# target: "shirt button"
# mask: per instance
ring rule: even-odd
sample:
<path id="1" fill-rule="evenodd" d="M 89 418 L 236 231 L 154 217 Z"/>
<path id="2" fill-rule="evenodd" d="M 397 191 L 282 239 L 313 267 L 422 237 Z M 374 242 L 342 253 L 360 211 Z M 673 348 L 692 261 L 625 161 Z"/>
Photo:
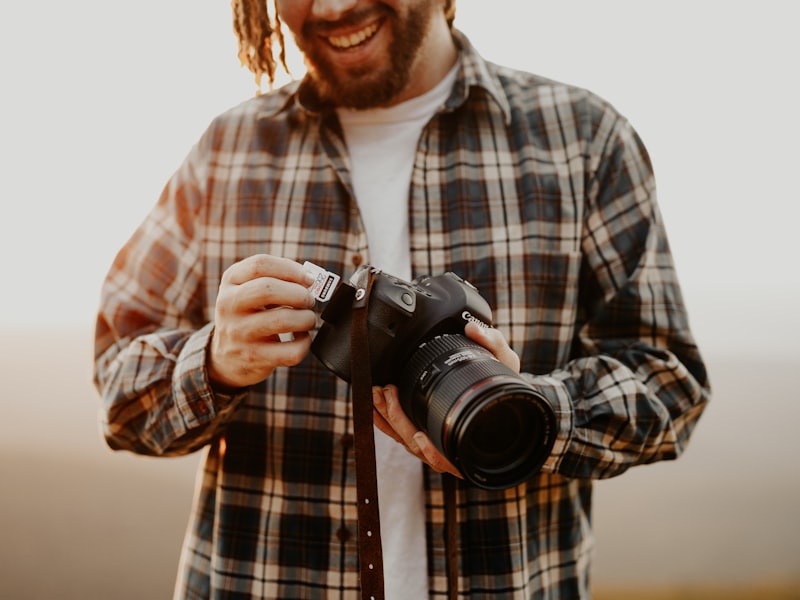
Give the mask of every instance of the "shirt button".
<path id="1" fill-rule="evenodd" d="M 342 435 L 340 439 L 340 443 L 343 448 L 347 449 L 353 446 L 354 439 L 352 434 L 348 433 Z"/>
<path id="2" fill-rule="evenodd" d="M 340 527 L 336 533 L 337 539 L 341 542 L 347 542 L 351 537 L 351 533 L 349 529 L 345 527 Z"/>
<path id="3" fill-rule="evenodd" d="M 354 267 L 358 267 L 362 265 L 364 261 L 362 254 L 358 253 L 359 254 L 353 254 L 351 258 L 351 262 Z"/>

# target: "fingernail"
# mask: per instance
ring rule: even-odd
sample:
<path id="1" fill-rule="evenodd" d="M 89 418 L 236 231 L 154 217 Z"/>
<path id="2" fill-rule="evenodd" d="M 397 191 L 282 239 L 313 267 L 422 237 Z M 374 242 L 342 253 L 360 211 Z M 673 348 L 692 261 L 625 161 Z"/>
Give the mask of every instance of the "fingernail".
<path id="1" fill-rule="evenodd" d="M 422 453 L 422 447 L 420 443 L 420 439 L 424 441 L 424 434 L 420 431 L 419 431 L 413 435 L 412 439 L 414 446 L 409 448 L 414 454 L 421 455 Z"/>

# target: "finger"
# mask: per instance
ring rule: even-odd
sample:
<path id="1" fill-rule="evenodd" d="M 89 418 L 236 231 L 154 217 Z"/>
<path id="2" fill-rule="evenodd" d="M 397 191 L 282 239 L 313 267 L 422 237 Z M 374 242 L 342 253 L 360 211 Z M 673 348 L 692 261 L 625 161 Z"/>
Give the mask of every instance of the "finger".
<path id="1" fill-rule="evenodd" d="M 375 406 L 374 421 L 379 429 L 400 443 L 409 451 L 436 471 L 441 473 L 445 472 L 450 473 L 458 477 L 462 477 L 458 470 L 436 447 L 427 435 L 418 429 L 404 413 L 400 404 L 396 386 L 388 386 L 384 388 L 373 388 L 373 398 Z"/>
<path id="2" fill-rule="evenodd" d="M 520 370 L 520 361 L 519 357 L 508 344 L 503 334 L 498 329 L 484 327 L 472 322 L 468 322 L 465 328 L 465 334 L 472 340 L 478 343 L 494 354 L 497 359 L 518 374 Z"/>
<path id="3" fill-rule="evenodd" d="M 378 429 L 399 444 L 404 446 L 405 445 L 403 441 L 400 437 L 377 410 L 373 410 L 373 423 Z"/>
<path id="4" fill-rule="evenodd" d="M 307 334 L 297 334 L 292 341 L 281 342 L 276 339 L 264 339 L 255 343 L 233 344 L 221 349 L 215 347 L 209 354 L 207 366 L 209 378 L 216 383 L 229 387 L 244 387 L 255 384 L 269 377 L 276 367 L 288 367 L 298 365 L 310 351 L 311 337 Z"/>
<path id="5" fill-rule="evenodd" d="M 420 450 L 426 463 L 435 471 L 441 473 L 449 473 L 463 480 L 463 476 L 455 466 L 438 450 L 430 438 L 423 431 L 418 431 L 414 437 L 415 444 Z"/>
<path id="6" fill-rule="evenodd" d="M 268 338 L 285 333 L 292 333 L 296 334 L 310 332 L 317 325 L 317 314 L 308 309 L 296 309 L 282 306 L 262 310 L 244 318 L 242 326 L 248 333 L 251 340 Z"/>
<path id="7" fill-rule="evenodd" d="M 376 386 L 372 388 L 373 404 L 373 422 L 380 430 L 399 443 L 404 445 L 404 440 L 394 430 L 385 418 L 386 410 L 386 403 L 384 395 L 384 389 L 380 387 Z"/>
<path id="8" fill-rule="evenodd" d="M 400 438 L 402 443 L 408 447 L 413 453 L 417 453 L 416 443 L 413 436 L 420 430 L 407 416 L 403 410 L 400 404 L 398 392 L 396 386 L 391 385 L 383 388 L 377 388 L 377 393 L 373 393 L 373 398 L 374 406 L 377 411 L 395 432 Z"/>
<path id="9" fill-rule="evenodd" d="M 281 341 L 277 336 L 263 340 L 259 343 L 250 345 L 245 356 L 240 363 L 271 371 L 278 367 L 294 366 L 300 363 L 310 351 L 311 341 L 310 335 L 303 333 L 297 333 L 292 340 Z"/>
<path id="10" fill-rule="evenodd" d="M 297 365 L 308 355 L 311 345 L 311 336 L 306 333 L 296 333 L 293 339 L 286 341 L 281 341 L 278 339 L 271 340 L 260 345 L 257 352 L 263 364 L 269 365 L 272 367 L 288 367 Z"/>
<path id="11" fill-rule="evenodd" d="M 272 277 L 259 277 L 237 285 L 230 293 L 231 295 L 228 301 L 233 311 L 242 312 L 260 310 L 265 307 L 286 306 L 297 308 L 313 308 L 315 301 L 309 289 L 297 283 L 283 280 Z"/>
<path id="12" fill-rule="evenodd" d="M 420 460 L 424 462 L 425 458 L 412 436 L 412 444 L 410 445 L 403 439 L 386 419 L 380 411 L 386 412 L 386 405 L 383 388 L 375 387 L 373 390 L 373 400 L 375 407 L 373 411 L 373 423 L 378 429 L 401 445 L 410 453 L 415 456 Z"/>
<path id="13" fill-rule="evenodd" d="M 304 287 L 311 285 L 314 280 L 313 276 L 306 271 L 300 263 L 289 259 L 265 254 L 258 254 L 246 258 L 230 266 L 223 275 L 222 282 L 239 285 L 251 280 L 263 277 L 268 277 L 296 283 Z"/>

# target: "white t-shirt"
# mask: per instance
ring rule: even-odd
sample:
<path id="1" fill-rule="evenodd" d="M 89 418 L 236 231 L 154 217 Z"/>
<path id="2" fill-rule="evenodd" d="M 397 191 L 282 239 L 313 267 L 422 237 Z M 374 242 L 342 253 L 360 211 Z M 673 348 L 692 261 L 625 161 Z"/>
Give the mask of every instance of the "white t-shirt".
<path id="1" fill-rule="evenodd" d="M 356 111 L 341 108 L 337 112 L 342 125 L 349 154 L 354 191 L 368 239 L 370 264 L 404 280 L 411 280 L 408 202 L 412 169 L 421 132 L 433 115 L 446 102 L 456 77 L 457 64 L 436 87 L 423 95 L 391 107 Z M 425 533 L 425 506 L 422 463 L 402 446 L 375 428 L 376 459 L 382 542 L 385 570 L 386 600 L 403 600 L 428 597 L 427 556 Z"/>

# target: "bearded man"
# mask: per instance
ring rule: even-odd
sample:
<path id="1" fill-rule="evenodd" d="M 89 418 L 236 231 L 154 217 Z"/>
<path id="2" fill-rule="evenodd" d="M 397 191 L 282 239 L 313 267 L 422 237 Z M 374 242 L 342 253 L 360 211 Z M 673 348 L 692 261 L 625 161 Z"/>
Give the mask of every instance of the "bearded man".
<path id="1" fill-rule="evenodd" d="M 274 77 L 273 45 L 282 46 L 282 25 L 289 29 L 307 62 L 303 79 L 248 100 L 217 117 L 167 184 L 161 198 L 113 262 L 104 286 L 96 329 L 95 380 L 103 399 L 103 432 L 110 447 L 158 457 L 206 452 L 175 588 L 175 598 L 350 598 L 365 594 L 362 575 L 375 565 L 360 559 L 351 385 L 334 375 L 310 351 L 319 313 L 306 260 L 344 277 L 366 263 L 404 280 L 451 271 L 474 285 L 493 309 L 493 329 L 467 323 L 464 334 L 488 350 L 546 401 L 553 423 L 546 448 L 535 435 L 523 442 L 546 453 L 536 472 L 502 490 L 475 484 L 402 407 L 395 384 L 373 389 L 383 582 L 375 597 L 399 598 L 589 598 L 592 480 L 619 475 L 632 466 L 679 457 L 709 398 L 708 378 L 688 322 L 657 202 L 652 168 L 644 146 L 630 124 L 608 103 L 588 91 L 486 62 L 454 26 L 454 5 L 441 0 L 276 0 L 272 19 L 263 0 L 234 0 L 234 21 L 242 60 L 259 76 Z"/>

